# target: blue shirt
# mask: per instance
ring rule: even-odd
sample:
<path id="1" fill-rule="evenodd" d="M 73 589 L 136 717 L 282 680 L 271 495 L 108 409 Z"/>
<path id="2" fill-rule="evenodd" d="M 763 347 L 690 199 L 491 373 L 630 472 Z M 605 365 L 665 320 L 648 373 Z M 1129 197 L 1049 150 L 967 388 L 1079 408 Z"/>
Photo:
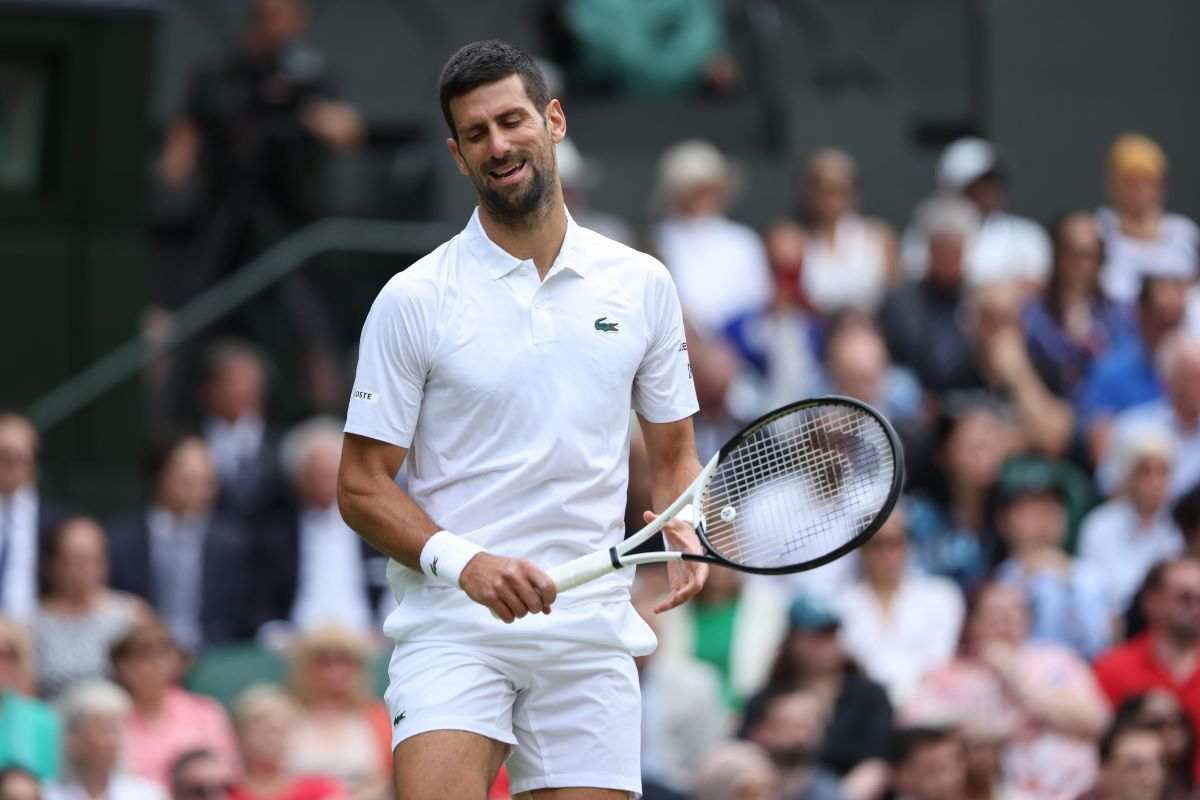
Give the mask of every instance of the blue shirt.
<path id="1" fill-rule="evenodd" d="M 1110 641 L 1112 613 L 1101 575 L 1088 565 L 1073 563 L 1065 579 L 1049 573 L 1027 574 L 1016 559 L 1009 559 L 997 566 L 996 579 L 1014 586 L 1024 594 L 1031 608 L 1031 639 L 1052 642 L 1070 647 L 1089 661 L 1107 647 Z"/>
<path id="2" fill-rule="evenodd" d="M 1155 370 L 1152 356 L 1139 336 L 1129 338 L 1096 361 L 1077 397 L 1075 405 L 1083 427 L 1089 427 L 1100 418 L 1110 416 L 1133 406 L 1154 401 L 1163 396 L 1163 387 Z"/>

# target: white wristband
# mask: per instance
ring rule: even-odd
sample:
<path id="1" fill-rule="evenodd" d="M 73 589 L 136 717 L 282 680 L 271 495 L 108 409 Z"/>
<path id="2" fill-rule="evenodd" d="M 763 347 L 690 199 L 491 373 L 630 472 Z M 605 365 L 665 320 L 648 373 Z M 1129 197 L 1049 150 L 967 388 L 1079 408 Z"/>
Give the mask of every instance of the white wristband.
<path id="1" fill-rule="evenodd" d="M 419 560 L 422 573 L 459 589 L 459 579 L 464 568 L 473 557 L 484 550 L 466 539 L 443 529 L 428 539 L 421 552 Z"/>

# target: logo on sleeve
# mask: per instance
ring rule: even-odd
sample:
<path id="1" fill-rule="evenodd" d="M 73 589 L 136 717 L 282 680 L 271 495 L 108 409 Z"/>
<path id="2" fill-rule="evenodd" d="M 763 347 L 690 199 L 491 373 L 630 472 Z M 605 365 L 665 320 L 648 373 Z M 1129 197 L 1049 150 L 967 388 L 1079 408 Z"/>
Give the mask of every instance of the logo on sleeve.
<path id="1" fill-rule="evenodd" d="M 352 399 L 369 402 L 375 402 L 378 396 L 376 392 L 355 389 L 352 393 Z"/>
<path id="2" fill-rule="evenodd" d="M 618 322 L 607 322 L 607 316 L 603 316 L 595 320 L 594 327 L 596 331 L 605 332 L 618 332 Z"/>

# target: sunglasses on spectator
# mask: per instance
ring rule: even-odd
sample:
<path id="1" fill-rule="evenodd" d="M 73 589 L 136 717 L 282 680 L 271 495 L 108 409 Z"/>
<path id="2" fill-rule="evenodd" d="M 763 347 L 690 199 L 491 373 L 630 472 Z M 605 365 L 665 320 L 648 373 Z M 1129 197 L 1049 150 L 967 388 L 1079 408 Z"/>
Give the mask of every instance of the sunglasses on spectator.
<path id="1" fill-rule="evenodd" d="M 1186 725 L 1186 719 L 1180 714 L 1168 716 L 1152 716 L 1144 717 L 1138 721 L 1140 725 L 1153 730 L 1160 731 L 1170 727 L 1182 727 Z"/>
<path id="2" fill-rule="evenodd" d="M 177 788 L 176 795 L 180 797 L 195 798 L 225 798 L 229 793 L 232 786 L 228 783 L 196 783 L 182 785 Z"/>
<path id="3" fill-rule="evenodd" d="M 321 664 L 346 663 L 358 663 L 359 660 L 356 655 L 349 651 L 336 649 L 322 649 L 314 652 L 313 658 L 314 662 Z"/>

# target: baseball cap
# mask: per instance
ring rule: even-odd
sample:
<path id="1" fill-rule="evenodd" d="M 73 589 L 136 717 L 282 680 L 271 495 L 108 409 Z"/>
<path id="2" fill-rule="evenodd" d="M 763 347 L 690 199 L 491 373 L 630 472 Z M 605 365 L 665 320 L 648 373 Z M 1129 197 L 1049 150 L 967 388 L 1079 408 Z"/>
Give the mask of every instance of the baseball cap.
<path id="1" fill-rule="evenodd" d="M 670 203 L 683 192 L 698 185 L 713 184 L 725 185 L 731 189 L 736 188 L 739 181 L 738 171 L 716 146 L 703 140 L 685 140 L 672 146 L 660 157 L 657 167 L 657 183 L 655 198 L 660 207 Z"/>
<path id="2" fill-rule="evenodd" d="M 834 610 L 822 601 L 807 595 L 799 595 L 791 604 L 788 615 L 790 627 L 794 630 L 816 631 L 840 626 L 840 618 Z"/>
<path id="3" fill-rule="evenodd" d="M 1011 461 L 1003 468 L 997 487 L 997 503 L 1001 506 L 1007 505 L 1020 498 L 1032 495 L 1053 494 L 1063 501 L 1067 500 L 1066 491 L 1055 465 L 1047 461 L 1039 459 L 1022 458 Z"/>
<path id="4" fill-rule="evenodd" d="M 985 175 L 998 171 L 1000 166 L 999 156 L 994 146 L 985 140 L 973 137 L 956 140 L 944 150 L 937 166 L 937 181 L 942 188 L 954 191 L 961 191 Z"/>

